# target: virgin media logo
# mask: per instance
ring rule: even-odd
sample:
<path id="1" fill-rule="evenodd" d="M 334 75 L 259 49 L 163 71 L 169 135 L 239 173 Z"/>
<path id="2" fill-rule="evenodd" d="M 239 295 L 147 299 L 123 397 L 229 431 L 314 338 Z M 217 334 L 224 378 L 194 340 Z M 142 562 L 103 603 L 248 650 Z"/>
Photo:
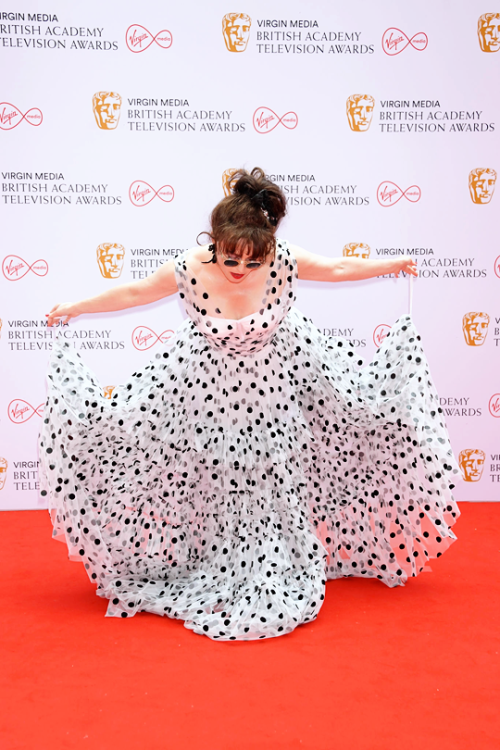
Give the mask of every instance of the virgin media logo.
<path id="1" fill-rule="evenodd" d="M 500 418 L 500 393 L 496 393 L 490 398 L 489 403 L 489 409 L 490 413 L 493 417 Z"/>
<path id="2" fill-rule="evenodd" d="M 419 32 L 410 38 L 402 31 L 396 27 L 391 27 L 384 32 L 382 39 L 382 46 L 384 51 L 387 55 L 394 56 L 400 54 L 409 46 L 413 47 L 417 51 L 424 51 L 428 44 L 428 36 L 423 32 Z"/>
<path id="3" fill-rule="evenodd" d="M 16 127 L 24 120 L 31 125 L 38 126 L 43 122 L 43 115 L 40 109 L 36 107 L 28 110 L 24 115 L 16 106 L 6 102 L 0 102 L 0 129 L 5 130 L 11 130 Z"/>
<path id="4" fill-rule="evenodd" d="M 145 51 L 154 43 L 163 49 L 167 49 L 171 47 L 173 39 L 171 32 L 165 29 L 160 31 L 154 35 L 141 25 L 137 24 L 133 24 L 127 29 L 125 37 L 127 46 L 129 50 L 135 53 L 139 53 Z"/>
<path id="5" fill-rule="evenodd" d="M 500 277 L 500 254 L 496 259 L 494 263 L 494 270 L 495 274 L 499 279 Z"/>
<path id="6" fill-rule="evenodd" d="M 414 184 L 405 190 L 402 189 L 392 181 L 384 181 L 377 187 L 377 199 L 380 205 L 384 207 L 393 206 L 397 203 L 404 197 L 410 202 L 415 203 L 419 201 L 421 197 L 421 191 L 419 187 Z"/>
<path id="7" fill-rule="evenodd" d="M 36 275 L 42 277 L 48 274 L 48 265 L 46 261 L 42 259 L 37 260 L 31 264 L 28 263 L 17 255 L 9 255 L 4 258 L 2 265 L 2 271 L 4 276 L 7 280 L 14 281 L 20 280 L 28 273 L 31 271 Z"/>
<path id="8" fill-rule="evenodd" d="M 166 344 L 174 335 L 174 331 L 169 329 L 165 330 L 158 336 L 151 328 L 144 326 L 137 326 L 132 333 L 132 343 L 135 348 L 141 351 L 145 351 L 151 348 L 157 343 Z"/>
<path id="9" fill-rule="evenodd" d="M 156 196 L 164 202 L 169 203 L 174 199 L 174 191 L 173 187 L 169 185 L 165 185 L 157 190 L 157 191 L 145 181 L 137 180 L 132 183 L 129 189 L 129 198 L 133 205 L 137 207 L 142 207 L 148 205 Z"/>
<path id="10" fill-rule="evenodd" d="M 253 113 L 253 125 L 255 130 L 259 133 L 267 134 L 271 132 L 280 124 L 290 130 L 292 130 L 296 128 L 298 124 L 298 117 L 296 113 L 291 111 L 280 117 L 272 110 L 266 107 L 260 107 Z"/>
<path id="11" fill-rule="evenodd" d="M 23 424 L 29 421 L 35 414 L 40 417 L 42 416 L 44 404 L 41 404 L 36 408 L 32 406 L 27 402 L 21 399 L 15 399 L 10 402 L 7 408 L 8 416 L 11 421 L 16 424 Z"/>
<path id="12" fill-rule="evenodd" d="M 379 348 L 391 330 L 391 326 L 384 324 L 379 324 L 375 329 L 373 335 L 373 340 L 376 347 Z"/>

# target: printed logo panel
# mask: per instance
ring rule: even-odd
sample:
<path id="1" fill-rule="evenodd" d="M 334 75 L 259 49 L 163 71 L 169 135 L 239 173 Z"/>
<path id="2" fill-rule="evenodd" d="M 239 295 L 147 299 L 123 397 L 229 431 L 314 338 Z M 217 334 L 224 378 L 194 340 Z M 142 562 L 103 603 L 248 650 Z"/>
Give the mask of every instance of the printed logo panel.
<path id="1" fill-rule="evenodd" d="M 30 109 L 23 114 L 21 110 L 14 105 L 7 102 L 0 102 L 0 129 L 5 130 L 12 130 L 24 121 L 29 124 L 36 127 L 42 124 L 43 120 L 43 115 L 40 109 L 36 107 Z"/>
<path id="2" fill-rule="evenodd" d="M 485 452 L 479 449 L 465 449 L 460 452 L 458 459 L 458 462 L 463 474 L 464 480 L 467 482 L 476 482 L 481 479 L 484 467 L 485 459 Z"/>
<path id="3" fill-rule="evenodd" d="M 173 40 L 171 32 L 165 28 L 154 35 L 142 25 L 134 24 L 127 29 L 125 37 L 127 46 L 129 50 L 135 53 L 139 53 L 145 51 L 154 43 L 163 49 L 170 49 Z"/>
<path id="4" fill-rule="evenodd" d="M 377 199 L 380 205 L 384 207 L 390 207 L 396 205 L 403 197 L 411 203 L 415 203 L 419 201 L 421 197 L 421 190 L 417 185 L 413 185 L 404 190 L 403 190 L 392 181 L 384 181 L 377 187 Z"/>
<path id="5" fill-rule="evenodd" d="M 237 13 L 233 12 L 225 15 L 222 20 L 222 30 L 223 36 L 227 50 L 231 52 L 242 52 L 246 51 L 250 35 L 251 23 L 251 18 L 245 13 Z"/>
<path id="6" fill-rule="evenodd" d="M 362 258 L 366 259 L 370 257 L 370 247 L 364 243 L 360 243 L 352 242 L 346 244 L 343 249 L 343 257 L 355 257 Z"/>
<path id="7" fill-rule="evenodd" d="M 169 185 L 165 185 L 156 190 L 145 181 L 137 180 L 132 183 L 129 189 L 129 198 L 133 205 L 137 207 L 142 207 L 147 205 L 157 197 L 162 201 L 169 204 L 174 198 L 174 191 L 173 187 Z"/>
<path id="8" fill-rule="evenodd" d="M 392 327 L 386 324 L 379 324 L 375 329 L 373 335 L 373 340 L 376 347 L 379 348 L 390 331 Z"/>
<path id="9" fill-rule="evenodd" d="M 492 395 L 489 401 L 489 412 L 493 417 L 500 418 L 500 392 Z"/>
<path id="10" fill-rule="evenodd" d="M 349 125 L 352 131 L 357 132 L 366 132 L 369 128 L 371 124 L 374 110 L 375 102 L 374 98 L 370 95 L 366 94 L 356 94 L 350 96 L 347 100 L 346 107 L 347 117 Z"/>
<path id="11" fill-rule="evenodd" d="M 296 113 L 291 111 L 280 117 L 272 110 L 267 107 L 259 107 L 254 113 L 252 118 L 254 129 L 259 133 L 266 134 L 272 132 L 280 123 L 287 129 L 292 130 L 296 128 L 298 124 L 298 117 Z"/>
<path id="12" fill-rule="evenodd" d="M 175 332 L 169 328 L 158 335 L 150 328 L 146 326 L 137 326 L 132 333 L 132 343 L 135 348 L 141 351 L 145 351 L 153 347 L 157 343 L 165 344 L 173 337 Z"/>
<path id="13" fill-rule="evenodd" d="M 8 463 L 7 459 L 3 457 L 0 457 L 0 491 L 4 488 L 6 481 L 7 477 Z"/>
<path id="14" fill-rule="evenodd" d="M 384 51 L 387 55 L 394 56 L 399 54 L 410 46 L 417 51 L 421 51 L 425 50 L 428 44 L 428 36 L 423 32 L 419 32 L 415 34 L 410 38 L 404 32 L 397 28 L 391 27 L 384 32 L 382 39 L 382 46 Z"/>
<path id="15" fill-rule="evenodd" d="M 17 281 L 22 279 L 30 272 L 40 277 L 46 276 L 48 272 L 48 262 L 42 259 L 39 259 L 30 264 L 17 255 L 9 255 L 4 258 L 2 265 L 2 271 L 5 278 L 10 281 Z"/>
<path id="16" fill-rule="evenodd" d="M 14 399 L 9 404 L 7 408 L 8 417 L 14 424 L 24 424 L 30 420 L 35 415 L 42 417 L 44 404 L 43 403 L 35 407 L 29 403 L 22 399 Z"/>
<path id="17" fill-rule="evenodd" d="M 494 270 L 495 274 L 499 279 L 500 277 L 500 254 L 496 259 L 494 263 Z"/>
<path id="18" fill-rule="evenodd" d="M 500 49 L 500 13 L 486 13 L 480 16 L 478 20 L 478 37 L 481 50 L 488 53 L 498 52 Z"/>
<path id="19" fill-rule="evenodd" d="M 233 168 L 231 169 L 226 169 L 222 174 L 222 185 L 225 198 L 231 194 L 231 181 L 233 176 L 238 169 Z"/>
<path id="20" fill-rule="evenodd" d="M 103 243 L 98 246 L 96 253 L 99 269 L 103 278 L 110 279 L 115 279 L 120 277 L 123 269 L 125 253 L 125 248 L 120 243 Z"/>
<path id="21" fill-rule="evenodd" d="M 469 191 L 473 203 L 482 205 L 490 203 L 494 193 L 497 176 L 497 172 L 493 169 L 489 168 L 475 168 L 469 174 Z"/>
<path id="22" fill-rule="evenodd" d="M 117 128 L 120 117 L 122 102 L 122 98 L 120 94 L 116 92 L 110 92 L 102 91 L 94 94 L 93 99 L 93 110 L 96 122 L 99 128 L 105 130 L 113 130 Z"/>
<path id="23" fill-rule="evenodd" d="M 485 342 L 488 331 L 488 327 L 490 322 L 490 317 L 487 313 L 481 312 L 469 312 L 463 316 L 462 325 L 463 332 L 466 344 L 470 346 L 482 346 Z"/>

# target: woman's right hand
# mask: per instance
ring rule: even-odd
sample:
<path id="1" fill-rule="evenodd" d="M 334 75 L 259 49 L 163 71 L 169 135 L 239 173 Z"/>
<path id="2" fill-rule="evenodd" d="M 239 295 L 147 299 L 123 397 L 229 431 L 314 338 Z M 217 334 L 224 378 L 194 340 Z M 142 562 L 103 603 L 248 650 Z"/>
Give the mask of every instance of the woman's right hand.
<path id="1" fill-rule="evenodd" d="M 49 327 L 60 322 L 65 323 L 81 314 L 81 312 L 78 308 L 77 304 L 73 303 L 57 303 L 46 316 L 48 320 L 47 321 Z"/>

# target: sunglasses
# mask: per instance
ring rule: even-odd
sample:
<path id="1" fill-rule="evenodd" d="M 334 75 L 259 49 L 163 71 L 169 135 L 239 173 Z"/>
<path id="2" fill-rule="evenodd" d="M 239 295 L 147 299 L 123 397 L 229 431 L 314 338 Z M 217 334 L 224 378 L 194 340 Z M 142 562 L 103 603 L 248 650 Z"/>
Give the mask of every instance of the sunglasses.
<path id="1" fill-rule="evenodd" d="M 244 265 L 246 269 L 252 270 L 260 268 L 264 263 L 260 261 L 252 260 L 237 260 L 233 258 L 229 258 L 219 251 L 219 253 L 223 260 L 223 265 L 227 267 L 237 268 L 240 264 Z"/>

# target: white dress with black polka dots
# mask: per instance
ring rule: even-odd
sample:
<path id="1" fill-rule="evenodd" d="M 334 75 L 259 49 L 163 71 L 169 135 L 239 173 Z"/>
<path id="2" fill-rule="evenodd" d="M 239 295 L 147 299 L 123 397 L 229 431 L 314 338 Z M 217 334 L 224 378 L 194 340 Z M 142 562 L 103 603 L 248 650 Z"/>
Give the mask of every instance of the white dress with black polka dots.
<path id="1" fill-rule="evenodd" d="M 107 616 L 127 617 L 144 610 L 184 620 L 188 628 L 217 640 L 247 640 L 280 636 L 317 617 L 324 598 L 326 580 L 346 576 L 377 578 L 392 587 L 423 570 L 429 558 L 439 556 L 455 538 L 450 528 L 459 513 L 451 493 L 458 470 L 418 333 L 408 315 L 398 319 L 370 364 L 364 367 L 346 339 L 326 338 L 294 308 L 297 266 L 284 241 L 278 241 L 276 259 L 271 265 L 261 309 L 239 321 L 224 318 L 223 301 L 212 299 L 190 270 L 185 253 L 176 260 L 177 283 L 189 317 L 178 329 L 175 340 L 106 400 L 99 384 L 75 351 L 58 341 L 50 360 L 48 396 L 40 442 L 43 496 L 47 494 L 55 535 L 67 543 L 70 558 L 82 561 L 100 596 L 109 599 Z"/>

